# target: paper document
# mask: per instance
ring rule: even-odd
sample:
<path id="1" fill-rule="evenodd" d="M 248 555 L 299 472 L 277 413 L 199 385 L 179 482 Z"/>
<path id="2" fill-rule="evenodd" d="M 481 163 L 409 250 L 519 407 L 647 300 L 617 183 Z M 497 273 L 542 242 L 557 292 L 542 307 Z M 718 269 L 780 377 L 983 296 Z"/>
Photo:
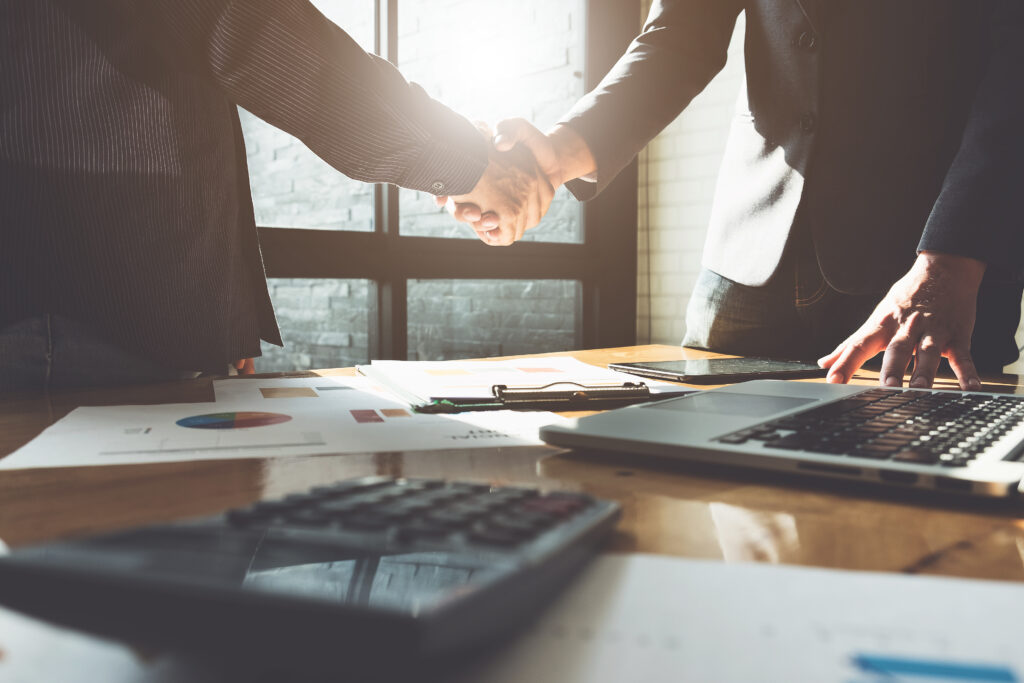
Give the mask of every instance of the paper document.
<path id="1" fill-rule="evenodd" d="M 4 683 L 182 683 L 229 683 L 223 675 L 201 664 L 163 655 L 144 660 L 124 645 L 52 626 L 0 608 L 0 680 Z"/>
<path id="2" fill-rule="evenodd" d="M 25 446 L 0 461 L 0 469 L 123 464 L 308 455 L 328 453 L 354 453 L 541 444 L 537 436 L 539 427 L 563 419 L 550 413 L 502 411 L 441 416 L 415 414 L 406 404 L 377 388 L 372 381 L 359 377 L 229 380 L 215 382 L 216 403 L 200 403 L 77 408 Z"/>
<path id="3" fill-rule="evenodd" d="M 370 365 L 357 367 L 359 372 L 393 391 L 412 405 L 426 404 L 435 399 L 470 398 L 488 399 L 493 397 L 493 386 L 504 385 L 512 388 L 541 387 L 549 384 L 571 382 L 588 386 L 617 386 L 626 382 L 647 384 L 651 393 L 676 392 L 683 388 L 676 384 L 643 378 L 594 366 L 569 357 L 551 357 L 507 360 L 439 361 L 372 361 Z"/>
<path id="4" fill-rule="evenodd" d="M 594 563 L 534 627 L 482 667 L 456 680 L 460 683 L 620 683 L 634 680 L 642 683 L 789 681 L 852 683 L 983 683 L 1024 681 L 1024 648 L 1020 648 L 1020 616 L 1024 611 L 1024 584 L 749 564 L 736 565 L 644 555 L 605 556 Z"/>
<path id="5" fill-rule="evenodd" d="M 760 565 L 736 565 L 645 555 L 611 555 L 598 558 L 529 630 L 470 671 L 442 678 L 449 683 L 642 683 L 790 681 L 821 683 L 1003 683 L 1024 681 L 1024 651 L 1019 645 L 1019 616 L 1024 606 L 1024 589 L 1019 584 Z M 248 678 L 217 674 L 167 656 L 141 662 L 124 646 L 50 626 L 0 609 L 0 680 L 9 683 L 56 681 L 63 683 L 149 683 L 183 680 L 224 683 Z"/>

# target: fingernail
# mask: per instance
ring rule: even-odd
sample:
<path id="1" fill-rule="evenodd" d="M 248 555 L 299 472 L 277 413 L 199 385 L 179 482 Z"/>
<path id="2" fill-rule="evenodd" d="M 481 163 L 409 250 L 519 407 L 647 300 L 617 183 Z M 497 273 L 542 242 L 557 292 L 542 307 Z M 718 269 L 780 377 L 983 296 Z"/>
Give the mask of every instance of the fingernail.
<path id="1" fill-rule="evenodd" d="M 926 388 L 929 386 L 929 382 L 923 378 L 913 378 L 910 383 L 910 387 L 917 388 Z"/>
<path id="2" fill-rule="evenodd" d="M 824 362 L 827 357 L 828 356 L 820 358 L 816 361 L 819 367 L 822 368 L 824 367 Z"/>
<path id="3" fill-rule="evenodd" d="M 899 379 L 894 376 L 889 376 L 884 379 L 885 386 L 894 387 L 899 386 Z"/>
<path id="4" fill-rule="evenodd" d="M 967 382 L 969 390 L 979 390 L 981 387 L 981 383 L 979 379 L 972 377 Z"/>
<path id="5" fill-rule="evenodd" d="M 502 134 L 497 134 L 493 139 L 493 143 L 496 147 L 508 144 L 508 140 L 506 136 Z"/>
<path id="6" fill-rule="evenodd" d="M 845 383 L 846 379 L 844 375 L 840 373 L 834 373 L 827 376 L 827 381 L 830 383 Z"/>

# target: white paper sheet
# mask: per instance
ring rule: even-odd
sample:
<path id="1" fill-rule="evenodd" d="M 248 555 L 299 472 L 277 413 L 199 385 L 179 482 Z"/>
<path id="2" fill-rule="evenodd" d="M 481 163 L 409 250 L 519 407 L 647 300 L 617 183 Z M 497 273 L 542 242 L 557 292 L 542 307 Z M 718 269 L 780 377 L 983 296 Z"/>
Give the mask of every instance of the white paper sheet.
<path id="1" fill-rule="evenodd" d="M 538 427 L 563 419 L 551 413 L 502 411 L 420 416 L 399 400 L 374 388 L 369 379 L 355 378 L 316 378 L 311 385 L 307 379 L 246 380 L 215 382 L 219 402 L 141 406 L 80 407 L 44 431 L 37 439 L 0 461 L 0 469 L 145 463 L 302 455 L 445 449 L 490 446 L 537 445 Z M 311 391 L 313 396 L 295 396 L 296 391 Z"/>
<path id="2" fill-rule="evenodd" d="M 1020 621 L 1024 608 L 1024 588 L 1021 584 L 748 564 L 735 565 L 652 556 L 607 556 L 596 562 L 532 629 L 484 667 L 458 679 L 459 683 L 593 683 L 711 681 L 720 683 L 762 681 L 851 682 L 855 683 L 1024 681 L 1024 648 L 1020 647 Z"/>
<path id="3" fill-rule="evenodd" d="M 598 558 L 532 628 L 478 668 L 448 679 L 452 683 L 643 683 L 789 681 L 852 683 L 987 683 L 1024 680 L 1024 650 L 1019 645 L 1019 621 L 1024 602 L 1024 588 L 1020 584 L 758 565 L 736 565 L 644 555 L 609 556 Z M 228 680 L 176 660 L 158 658 L 147 664 L 139 661 L 123 646 L 62 630 L 0 610 L 0 682 L 19 683 L 59 681 L 63 683 L 150 683 Z"/>
<path id="4" fill-rule="evenodd" d="M 433 397 L 492 398 L 494 385 L 505 385 L 509 387 L 538 387 L 561 382 L 573 382 L 589 386 L 614 386 L 629 382 L 647 384 L 652 394 L 684 390 L 681 386 L 597 367 L 572 358 L 556 357 L 506 360 L 445 361 L 372 361 L 369 366 L 358 366 L 359 371 L 393 390 L 411 403 L 426 403 Z M 570 389 L 566 386 L 551 389 Z"/>
<path id="5" fill-rule="evenodd" d="M 4 683 L 184 683 L 222 683 L 225 679 L 223 675 L 179 658 L 161 657 L 145 660 L 123 645 L 63 629 L 59 629 L 10 611 L 0 609 L 0 680 Z"/>

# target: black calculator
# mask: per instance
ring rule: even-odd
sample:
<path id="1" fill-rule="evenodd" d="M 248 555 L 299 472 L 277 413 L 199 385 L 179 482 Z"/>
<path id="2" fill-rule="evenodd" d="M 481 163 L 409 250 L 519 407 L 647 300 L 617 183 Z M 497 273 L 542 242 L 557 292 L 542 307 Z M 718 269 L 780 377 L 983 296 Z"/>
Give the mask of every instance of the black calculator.
<path id="1" fill-rule="evenodd" d="M 463 482 L 374 477 L 351 480 L 229 511 L 219 516 L 25 548 L 0 558 L 0 604 L 39 618 L 146 647 L 227 661 L 264 661 L 272 670 L 344 673 L 346 681 L 402 677 L 440 670 L 494 643 L 535 616 L 598 548 L 620 515 L 619 505 L 583 494 Z"/>

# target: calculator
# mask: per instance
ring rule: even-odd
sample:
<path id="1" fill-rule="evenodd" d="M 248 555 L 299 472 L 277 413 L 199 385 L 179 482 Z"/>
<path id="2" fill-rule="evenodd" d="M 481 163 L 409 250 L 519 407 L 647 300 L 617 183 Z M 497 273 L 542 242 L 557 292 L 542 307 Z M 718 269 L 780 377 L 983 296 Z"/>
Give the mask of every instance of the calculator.
<path id="1" fill-rule="evenodd" d="M 346 481 L 228 511 L 218 516 L 24 548 L 0 558 L 0 604 L 49 621 L 145 647 L 226 661 L 262 661 L 271 670 L 345 673 L 347 680 L 371 680 L 440 671 L 497 643 L 536 616 L 598 549 L 620 515 L 619 505 L 578 492 L 546 492 L 531 488 L 436 480 L 374 477 Z"/>

